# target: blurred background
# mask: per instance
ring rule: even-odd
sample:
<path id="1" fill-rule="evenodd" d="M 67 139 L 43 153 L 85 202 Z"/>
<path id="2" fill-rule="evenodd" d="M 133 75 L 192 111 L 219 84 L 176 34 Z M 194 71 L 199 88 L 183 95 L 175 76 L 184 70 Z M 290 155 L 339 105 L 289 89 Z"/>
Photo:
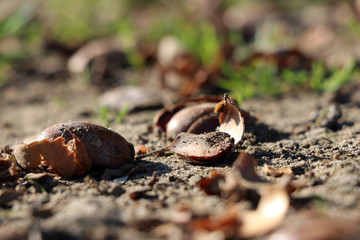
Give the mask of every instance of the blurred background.
<path id="1" fill-rule="evenodd" d="M 353 91 L 357 89 L 356 81 L 359 75 L 357 67 L 360 56 L 360 1 L 352 0 L 314 1 L 292 0 L 255 1 L 245 0 L 191 0 L 175 1 L 153 0 L 104 0 L 100 1 L 92 0 L 0 0 L 0 93 L 10 87 L 27 85 L 36 80 L 68 83 L 80 79 L 98 90 L 99 94 L 120 86 L 129 86 L 152 88 L 165 94 L 171 94 L 171 100 L 201 94 L 221 94 L 227 91 L 241 103 L 245 99 L 259 96 L 276 95 L 299 91 L 333 92 L 338 91 L 347 83 L 354 84 Z"/>

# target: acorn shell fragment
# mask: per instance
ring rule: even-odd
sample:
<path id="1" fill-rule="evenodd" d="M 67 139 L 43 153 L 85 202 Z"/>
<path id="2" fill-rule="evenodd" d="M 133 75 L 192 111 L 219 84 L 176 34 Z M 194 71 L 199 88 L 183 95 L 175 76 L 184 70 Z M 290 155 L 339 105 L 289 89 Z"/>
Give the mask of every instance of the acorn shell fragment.
<path id="1" fill-rule="evenodd" d="M 221 132 L 211 132 L 204 134 L 198 134 L 180 133 L 176 138 L 167 148 L 167 149 L 188 160 L 195 163 L 204 164 L 215 161 L 221 157 L 226 155 L 232 151 L 234 144 L 234 140 L 229 134 Z"/>
<path id="2" fill-rule="evenodd" d="M 201 118 L 203 117 L 211 115 L 216 104 L 214 103 L 203 103 L 196 105 L 187 107 L 177 112 L 170 120 L 167 125 L 166 132 L 166 136 L 170 139 L 174 139 L 179 133 L 183 132 L 187 132 L 192 133 L 189 129 L 204 128 L 204 132 L 214 131 L 218 125 L 218 120 L 214 126 L 209 125 L 207 123 L 207 119 Z M 208 125 L 207 129 L 203 125 Z M 214 122 L 209 122 L 212 123 Z"/>
<path id="3" fill-rule="evenodd" d="M 11 155 L 6 153 L 0 153 L 0 182 L 7 182 L 11 180 L 16 180 L 18 177 L 18 167 L 17 167 L 15 158 Z"/>
<path id="4" fill-rule="evenodd" d="M 156 114 L 153 119 L 153 125 L 158 128 L 159 128 L 164 131 L 166 131 L 168 125 L 170 120 L 174 117 L 174 115 L 183 109 L 193 106 L 205 103 L 213 103 L 215 107 L 218 102 L 222 100 L 222 97 L 216 96 L 207 95 L 205 96 L 189 97 L 175 104 L 170 105 L 165 107 Z M 211 112 L 213 111 L 213 107 L 212 106 Z"/>
<path id="5" fill-rule="evenodd" d="M 219 120 L 220 124 L 219 131 L 206 133 L 197 135 L 188 133 L 180 133 L 175 139 L 167 148 L 167 149 L 180 156 L 190 161 L 197 163 L 211 163 L 218 160 L 234 150 L 234 149 L 241 141 L 245 130 L 244 119 L 238 106 L 225 94 L 224 99 L 215 106 L 215 113 L 219 113 Z"/>
<path id="6" fill-rule="evenodd" d="M 69 122 L 63 123 L 56 124 L 42 131 L 36 140 L 49 139 L 54 139 L 61 136 L 67 141 L 71 141 L 73 134 L 83 143 L 93 165 L 111 168 L 116 168 L 130 162 L 134 159 L 135 152 L 133 144 L 129 143 L 126 139 L 119 134 L 105 127 L 94 124 L 82 122 Z"/>
<path id="7" fill-rule="evenodd" d="M 214 112 L 220 114 L 219 118 L 220 126 L 219 131 L 228 133 L 230 136 L 234 138 L 235 142 L 235 147 L 239 144 L 242 139 L 245 129 L 245 122 L 240 109 L 235 102 L 228 97 L 225 93 L 224 100 L 217 104 L 215 108 Z"/>
<path id="8" fill-rule="evenodd" d="M 48 167 L 48 170 L 52 171 L 66 178 L 70 178 L 74 176 L 81 176 L 91 169 L 91 161 L 83 144 L 75 135 L 72 139 L 65 144 L 65 138 L 59 137 L 53 140 L 45 139 L 39 141 L 35 141 L 28 144 L 23 144 L 16 147 L 14 153 L 16 160 L 21 167 L 28 170 L 32 170 L 36 169 L 40 166 Z"/>

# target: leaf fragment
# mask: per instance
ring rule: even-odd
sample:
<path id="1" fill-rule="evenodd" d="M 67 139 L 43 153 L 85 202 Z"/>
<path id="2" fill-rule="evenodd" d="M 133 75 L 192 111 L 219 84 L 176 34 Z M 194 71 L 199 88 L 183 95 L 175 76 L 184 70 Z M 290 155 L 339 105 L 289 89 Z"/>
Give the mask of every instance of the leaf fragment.
<path id="1" fill-rule="evenodd" d="M 269 176 L 278 177 L 279 177 L 285 174 L 293 174 L 293 170 L 292 172 L 291 168 L 285 167 L 287 168 L 275 168 L 271 166 L 270 166 L 265 163 L 263 169 L 264 173 Z"/>
<path id="2" fill-rule="evenodd" d="M 310 211 L 303 211 L 290 216 L 287 220 L 280 228 L 269 236 L 269 240 L 283 239 L 304 240 L 302 239 L 311 240 L 318 240 L 341 239 L 343 240 L 360 239 L 360 230 L 358 226 L 360 222 L 358 218 L 342 218 L 344 219 L 328 216 L 322 212 Z"/>
<path id="3" fill-rule="evenodd" d="M 10 180 L 16 180 L 18 177 L 18 167 L 17 167 L 15 158 L 11 155 L 6 153 L 0 153 L 0 182 L 6 182 Z"/>
<path id="4" fill-rule="evenodd" d="M 206 194 L 211 195 L 219 195 L 221 190 L 220 189 L 220 181 L 224 181 L 225 176 L 222 174 L 218 173 L 214 171 L 209 178 L 204 178 L 200 179 L 198 183 L 200 187 Z"/>
<path id="5" fill-rule="evenodd" d="M 283 183 L 279 184 L 270 184 L 260 190 L 260 201 L 256 210 L 252 211 L 247 211 L 243 213 L 241 217 L 242 223 L 238 231 L 239 236 L 246 238 L 260 236 L 272 230 L 280 224 L 285 217 L 287 213 L 289 206 L 290 200 L 287 188 L 290 178 Z"/>
<path id="6" fill-rule="evenodd" d="M 242 152 L 234 163 L 232 171 L 228 172 L 224 175 L 214 172 L 210 178 L 199 181 L 201 188 L 207 193 L 216 194 L 227 198 L 229 203 L 224 212 L 206 218 L 194 220 L 191 225 L 195 230 L 210 231 L 220 231 L 224 233 L 227 238 L 249 238 L 261 236 L 273 230 L 282 222 L 286 215 L 288 210 L 290 201 L 289 192 L 289 188 L 291 177 L 288 175 L 283 176 L 278 182 L 268 182 L 262 179 L 256 174 L 255 169 L 258 160 L 250 154 Z M 255 201 L 249 197 L 250 191 L 256 191 L 259 197 L 256 209 L 245 209 L 240 200 L 244 200 Z M 234 198 L 236 194 L 244 198 Z M 246 199 L 243 196 L 248 195 Z"/>

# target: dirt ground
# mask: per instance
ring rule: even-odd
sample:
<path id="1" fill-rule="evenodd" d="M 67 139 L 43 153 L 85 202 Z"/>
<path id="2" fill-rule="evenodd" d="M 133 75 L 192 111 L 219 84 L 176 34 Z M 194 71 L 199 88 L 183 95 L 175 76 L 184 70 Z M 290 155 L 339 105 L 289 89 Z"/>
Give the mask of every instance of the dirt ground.
<path id="1" fill-rule="evenodd" d="M 254 99 L 245 101 L 241 107 L 258 118 L 256 125 L 247 126 L 243 142 L 232 154 L 219 163 L 208 166 L 201 166 L 189 163 L 176 156 L 150 156 L 138 161 L 133 165 L 117 169 L 92 170 L 86 177 L 72 180 L 67 180 L 51 175 L 35 178 L 46 191 L 43 192 L 26 178 L 27 173 L 23 172 L 17 181 L 1 185 L 0 190 L 15 189 L 15 194 L 9 202 L 4 196 L 0 196 L 0 239 L 186 239 L 186 233 L 180 228 L 171 228 L 171 234 L 161 234 L 154 230 L 167 223 L 180 222 L 189 217 L 183 210 L 188 209 L 191 214 L 190 218 L 212 215 L 223 212 L 226 207 L 226 200 L 218 196 L 208 196 L 199 188 L 198 181 L 216 171 L 224 173 L 232 169 L 232 163 L 240 151 L 246 151 L 259 159 L 258 174 L 265 179 L 275 179 L 264 175 L 262 168 L 265 163 L 274 167 L 290 167 L 294 174 L 293 181 L 304 181 L 304 186 L 291 194 L 291 206 L 284 223 L 305 211 L 312 210 L 328 215 L 335 219 L 358 219 L 360 204 L 359 176 L 360 164 L 359 150 L 360 136 L 360 110 L 353 101 L 344 102 L 335 99 L 335 94 L 319 94 L 303 92 L 287 94 L 281 97 Z M 97 113 L 99 108 L 97 100 L 100 91 L 81 80 L 53 81 L 29 79 L 2 89 L 0 93 L 0 146 L 16 144 L 39 133 L 43 129 L 58 122 L 75 121 L 86 121 L 94 123 L 103 124 Z M 160 149 L 169 143 L 157 132 L 150 128 L 153 116 L 160 109 L 151 109 L 132 113 L 126 116 L 122 124 L 112 122 L 109 127 L 119 133 L 136 146 L 142 144 L 153 150 Z M 206 234 L 206 239 L 224 239 L 220 233 Z M 267 234 L 263 239 L 271 239 L 271 234 Z"/>

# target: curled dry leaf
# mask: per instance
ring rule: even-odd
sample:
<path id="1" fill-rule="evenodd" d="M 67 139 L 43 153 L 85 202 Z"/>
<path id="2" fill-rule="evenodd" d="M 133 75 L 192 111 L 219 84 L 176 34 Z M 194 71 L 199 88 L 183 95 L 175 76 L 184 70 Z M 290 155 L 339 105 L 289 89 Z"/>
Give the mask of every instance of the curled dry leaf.
<path id="1" fill-rule="evenodd" d="M 198 230 L 212 231 L 219 230 L 223 232 L 227 237 L 244 238 L 249 238 L 263 235 L 271 231 L 275 228 L 282 222 L 288 211 L 290 199 L 288 190 L 291 178 L 289 175 L 284 176 L 277 182 L 267 182 L 263 180 L 256 174 L 255 169 L 257 163 L 257 159 L 248 153 L 241 153 L 233 166 L 233 171 L 225 173 L 225 177 L 220 174 L 214 174 L 206 180 L 200 181 L 201 187 L 207 191 L 210 189 L 216 189 L 215 193 L 224 196 L 228 196 L 228 199 L 233 196 L 228 194 L 227 190 L 240 191 L 242 195 L 244 190 L 254 190 L 258 192 L 260 199 L 256 209 L 252 210 L 244 209 L 244 205 L 237 202 L 233 202 L 229 204 L 225 212 L 208 218 L 194 221 L 192 227 Z"/>
<path id="2" fill-rule="evenodd" d="M 276 168 L 269 166 L 265 163 L 263 169 L 266 175 L 275 177 L 279 177 L 285 174 L 293 174 L 292 169 L 287 167 L 285 168 Z"/>
<path id="3" fill-rule="evenodd" d="M 220 181 L 224 181 L 224 175 L 216 172 L 214 171 L 209 178 L 204 178 L 200 179 L 198 183 L 200 187 L 206 194 L 211 195 L 219 195 L 220 191 Z"/>
<path id="4" fill-rule="evenodd" d="M 282 180 L 279 184 L 270 184 L 264 187 L 259 190 L 260 194 L 260 201 L 256 210 L 254 211 L 246 211 L 240 216 L 242 223 L 238 231 L 239 236 L 246 238 L 260 236 L 264 234 L 269 232 L 279 225 L 285 217 L 287 213 L 289 206 L 290 200 L 288 192 L 287 187 L 291 179 L 287 177 Z"/>
<path id="5" fill-rule="evenodd" d="M 242 152 L 234 163 L 233 165 L 234 169 L 232 177 L 235 177 L 237 184 L 249 189 L 255 189 L 260 195 L 260 200 L 257 209 L 254 211 L 246 211 L 240 216 L 242 220 L 242 224 L 238 232 L 239 236 L 244 237 L 253 237 L 262 235 L 272 230 L 281 223 L 287 212 L 289 207 L 290 198 L 289 197 L 289 188 L 291 177 L 292 176 L 286 175 L 281 178 L 279 182 L 268 182 L 262 179 L 256 174 L 255 169 L 258 160 L 253 156 L 245 152 Z M 263 224 L 256 224 L 260 222 Z"/>
<path id="6" fill-rule="evenodd" d="M 99 125 L 82 122 L 70 122 L 66 123 L 62 123 L 56 124 L 42 131 L 36 140 L 51 139 L 55 139 L 60 136 L 65 138 L 66 142 L 71 140 L 73 135 L 77 137 L 84 145 L 93 165 L 111 168 L 116 168 L 130 162 L 134 159 L 135 151 L 133 145 L 130 143 L 123 137 L 119 134 L 109 129 Z"/>
<path id="7" fill-rule="evenodd" d="M 240 153 L 235 162 L 233 163 L 234 173 L 238 174 L 238 178 L 242 180 L 243 183 L 248 183 L 252 184 L 261 183 L 267 182 L 266 181 L 260 178 L 256 173 L 255 169 L 258 164 L 258 160 L 252 155 L 246 152 L 240 152 Z"/>
<path id="8" fill-rule="evenodd" d="M 15 158 L 11 155 L 6 153 L 0 153 L 0 182 L 6 182 L 10 180 L 16 180 L 18 177 L 18 167 L 17 167 Z"/>
<path id="9" fill-rule="evenodd" d="M 230 237 L 236 235 L 236 231 L 237 227 L 241 224 L 241 221 L 239 221 L 238 214 L 238 207 L 234 206 L 235 207 L 229 207 L 226 212 L 223 213 L 212 217 L 208 217 L 204 218 L 196 219 L 192 222 L 192 228 L 196 230 L 215 231 L 221 231 L 225 233 Z"/>
<path id="10" fill-rule="evenodd" d="M 290 203 L 289 195 L 286 189 L 286 185 L 289 179 L 281 184 L 271 184 L 260 190 L 260 200 L 256 210 L 244 210 L 242 204 L 237 204 L 229 205 L 225 212 L 214 216 L 194 220 L 191 224 L 192 228 L 196 230 L 209 231 L 221 231 L 229 238 L 249 238 L 261 236 L 271 231 L 279 225 L 286 215 L 289 207 L 289 201 Z"/>
<path id="11" fill-rule="evenodd" d="M 215 106 L 215 113 L 220 114 L 219 118 L 220 126 L 219 131 L 200 134 L 180 133 L 175 139 L 167 148 L 167 149 L 180 156 L 192 162 L 204 164 L 213 162 L 226 155 L 232 151 L 237 146 L 241 140 L 243 135 L 245 126 L 243 117 L 238 106 L 225 94 L 224 99 Z"/>
<path id="12" fill-rule="evenodd" d="M 208 194 L 215 194 L 227 198 L 229 202 L 236 202 L 242 200 L 248 200 L 257 202 L 259 198 L 259 194 L 252 189 L 257 189 L 267 183 L 267 181 L 261 178 L 256 174 L 255 169 L 257 163 L 257 159 L 253 156 L 245 152 L 241 152 L 236 160 L 233 165 L 233 169 L 225 174 L 224 175 L 217 173 L 208 178 L 202 179 L 199 182 L 201 188 Z M 250 188 L 254 191 L 249 191 Z"/>
<path id="13" fill-rule="evenodd" d="M 305 211 L 294 215 L 288 218 L 281 228 L 270 235 L 269 240 L 285 239 L 300 240 L 319 240 L 340 239 L 345 240 L 360 239 L 359 219 L 339 219 L 332 217 L 327 216 L 322 213 L 309 211 Z"/>

